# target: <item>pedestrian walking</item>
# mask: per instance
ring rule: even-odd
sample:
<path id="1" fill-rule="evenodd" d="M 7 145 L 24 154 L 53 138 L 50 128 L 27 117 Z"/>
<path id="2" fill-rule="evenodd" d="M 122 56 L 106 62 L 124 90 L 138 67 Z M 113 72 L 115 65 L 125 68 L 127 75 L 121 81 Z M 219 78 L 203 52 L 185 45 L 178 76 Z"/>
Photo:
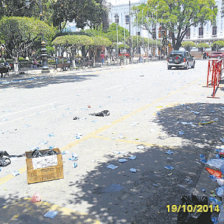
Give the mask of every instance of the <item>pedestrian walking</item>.
<path id="1" fill-rule="evenodd" d="M 101 59 L 102 65 L 104 64 L 104 60 L 105 56 L 103 52 L 103 50 L 100 55 Z"/>

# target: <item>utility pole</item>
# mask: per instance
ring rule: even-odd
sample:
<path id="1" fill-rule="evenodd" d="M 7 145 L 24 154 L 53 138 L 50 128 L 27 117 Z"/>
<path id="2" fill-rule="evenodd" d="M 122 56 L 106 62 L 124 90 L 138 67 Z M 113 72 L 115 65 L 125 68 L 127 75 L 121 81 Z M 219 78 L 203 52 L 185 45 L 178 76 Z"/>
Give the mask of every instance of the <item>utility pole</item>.
<path id="1" fill-rule="evenodd" d="M 132 45 L 131 30 L 131 0 L 129 0 L 129 26 L 130 40 L 130 60 L 132 63 Z"/>

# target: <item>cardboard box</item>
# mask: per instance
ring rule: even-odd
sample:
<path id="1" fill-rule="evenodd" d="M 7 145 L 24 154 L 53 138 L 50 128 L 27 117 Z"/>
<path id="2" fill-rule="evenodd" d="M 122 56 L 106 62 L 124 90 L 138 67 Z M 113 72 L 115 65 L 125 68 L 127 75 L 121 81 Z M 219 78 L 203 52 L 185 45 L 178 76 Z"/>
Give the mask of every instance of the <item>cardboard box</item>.
<path id="1" fill-rule="evenodd" d="M 40 157 L 36 158 L 32 158 L 32 151 L 28 152 L 26 152 L 27 175 L 27 180 L 28 184 L 41 182 L 59 179 L 63 179 L 64 178 L 63 169 L 63 164 L 62 155 L 59 148 L 52 149 L 58 153 L 57 155 L 56 155 Z M 45 150 L 38 150 L 42 153 L 43 153 L 49 150 L 47 149 Z"/>

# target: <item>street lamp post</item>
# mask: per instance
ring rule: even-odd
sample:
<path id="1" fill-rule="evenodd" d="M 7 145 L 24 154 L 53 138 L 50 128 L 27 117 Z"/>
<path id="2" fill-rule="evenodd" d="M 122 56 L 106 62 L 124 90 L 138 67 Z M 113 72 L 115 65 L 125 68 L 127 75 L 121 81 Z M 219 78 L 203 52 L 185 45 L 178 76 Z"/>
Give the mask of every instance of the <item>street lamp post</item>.
<path id="1" fill-rule="evenodd" d="M 131 0 L 129 0 L 129 27 L 130 41 L 130 62 L 132 62 L 132 44 L 131 29 Z"/>
<path id="2" fill-rule="evenodd" d="M 48 62 L 48 58 L 46 46 L 46 42 L 44 40 L 44 35 L 42 32 L 41 49 L 41 56 L 42 64 L 41 62 L 42 66 L 42 73 L 49 73 L 50 71 L 49 72 Z M 40 8 L 40 20 L 43 21 L 43 7 L 42 0 L 38 0 L 40 1 L 36 4 L 38 4 Z M 26 0 L 26 2 L 25 3 L 27 8 L 29 8 L 31 3 L 30 0 Z"/>
<path id="3" fill-rule="evenodd" d="M 116 29 L 117 43 L 116 47 L 117 49 L 117 55 L 116 55 L 118 59 L 118 21 L 119 23 L 118 19 L 119 21 L 119 17 L 116 13 L 115 17 Z"/>

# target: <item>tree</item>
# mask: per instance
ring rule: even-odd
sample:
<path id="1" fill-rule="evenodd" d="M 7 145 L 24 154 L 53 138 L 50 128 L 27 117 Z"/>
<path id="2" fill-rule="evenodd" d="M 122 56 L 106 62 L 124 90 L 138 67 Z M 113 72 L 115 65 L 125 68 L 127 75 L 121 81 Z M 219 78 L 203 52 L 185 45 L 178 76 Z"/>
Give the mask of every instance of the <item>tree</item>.
<path id="1" fill-rule="evenodd" d="M 7 53 L 10 57 L 14 58 L 15 66 L 15 70 L 17 70 L 18 60 L 19 56 L 22 56 L 23 53 L 33 46 L 36 42 L 41 40 L 41 34 L 44 35 L 45 39 L 47 40 L 51 40 L 55 33 L 53 27 L 52 27 L 48 25 L 44 22 L 34 18 L 20 17 L 3 17 L 0 21 L 0 37 L 4 42 Z"/>
<path id="2" fill-rule="evenodd" d="M 165 30 L 169 31 L 169 35 L 171 36 L 172 47 L 177 51 L 180 47 L 182 42 L 186 34 L 191 26 L 203 25 L 205 23 L 209 21 L 213 21 L 215 19 L 217 12 L 217 8 L 215 4 L 215 0 L 149 0 L 144 9 L 145 13 L 145 17 L 148 18 L 148 21 L 152 21 L 150 19 L 154 14 L 153 18 L 157 17 L 157 22 L 161 24 L 161 25 Z M 142 12 L 139 7 L 138 15 L 140 19 Z"/>
<path id="3" fill-rule="evenodd" d="M 216 51 L 217 51 L 222 48 L 224 47 L 224 41 L 216 41 L 212 43 L 212 47 L 215 47 Z"/>
<path id="4" fill-rule="evenodd" d="M 200 43 L 196 46 L 200 49 L 202 50 L 200 51 L 204 51 L 205 48 L 209 48 L 211 46 L 209 44 L 205 43 Z"/>
<path id="5" fill-rule="evenodd" d="M 103 3 L 103 0 L 81 0 L 83 1 L 77 0 L 58 0 L 52 5 L 53 9 L 53 22 L 54 26 L 57 26 L 62 31 L 68 21 L 72 23 L 75 19 L 76 25 L 77 27 L 82 29 L 87 25 L 92 28 L 95 28 L 99 26 L 103 23 L 105 26 L 105 19 L 107 14 L 107 10 Z"/>
<path id="6" fill-rule="evenodd" d="M 3 16 L 8 16 L 8 17 L 12 16 L 27 17 L 31 17 L 40 18 L 40 16 L 41 6 L 42 6 L 43 11 L 43 15 L 42 16 L 44 21 L 50 25 L 52 25 L 53 21 L 53 8 L 52 8 L 54 0 L 41 0 L 41 4 L 40 6 L 40 1 L 38 0 L 4 0 L 0 0 L 0 17 Z"/>
<path id="7" fill-rule="evenodd" d="M 182 47 L 186 49 L 188 51 L 192 50 L 190 49 L 197 46 L 196 45 L 194 42 L 190 41 L 186 41 L 182 42 Z"/>

